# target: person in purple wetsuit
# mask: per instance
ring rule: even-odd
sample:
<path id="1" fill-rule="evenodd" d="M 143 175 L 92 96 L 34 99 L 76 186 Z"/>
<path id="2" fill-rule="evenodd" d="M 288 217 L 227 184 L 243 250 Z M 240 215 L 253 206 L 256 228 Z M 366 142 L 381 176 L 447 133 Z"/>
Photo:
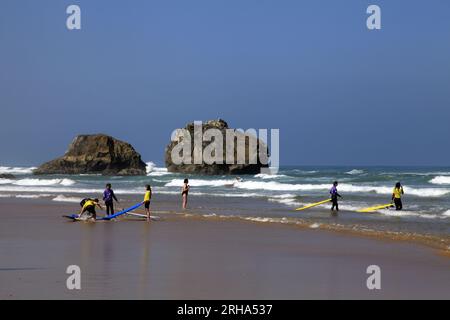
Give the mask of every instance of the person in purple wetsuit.
<path id="1" fill-rule="evenodd" d="M 106 186 L 106 190 L 105 188 L 103 195 L 103 199 L 106 207 L 106 212 L 108 216 L 114 214 L 114 199 L 118 204 L 119 202 L 115 195 L 111 185 L 109 182 Z"/>
<path id="2" fill-rule="evenodd" d="M 338 197 L 342 197 L 338 192 L 337 188 L 338 184 L 338 180 L 333 183 L 332 189 L 331 187 L 330 192 L 332 204 L 331 210 L 334 211 L 335 208 L 337 212 L 338 211 L 339 211 L 338 201 Z"/>

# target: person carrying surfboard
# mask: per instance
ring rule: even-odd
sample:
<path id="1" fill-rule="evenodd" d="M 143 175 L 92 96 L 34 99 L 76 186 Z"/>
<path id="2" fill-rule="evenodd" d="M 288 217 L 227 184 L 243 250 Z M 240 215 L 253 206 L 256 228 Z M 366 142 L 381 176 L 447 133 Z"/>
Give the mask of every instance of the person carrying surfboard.
<path id="1" fill-rule="evenodd" d="M 397 182 L 393 190 L 392 199 L 393 203 L 394 202 L 396 210 L 398 211 L 402 210 L 403 206 L 402 205 L 402 200 L 401 198 L 404 193 L 403 187 L 400 182 Z"/>
<path id="2" fill-rule="evenodd" d="M 143 202 L 141 203 L 144 204 L 145 210 L 147 217 L 147 222 L 150 222 L 151 220 L 150 206 L 150 202 L 152 195 L 152 190 L 150 185 L 146 185 L 146 189 Z"/>
<path id="3" fill-rule="evenodd" d="M 338 197 L 342 197 L 338 192 L 337 188 L 338 184 L 338 180 L 333 183 L 333 185 L 330 190 L 330 192 L 332 204 L 331 210 L 334 211 L 335 208 L 337 212 L 338 211 L 339 211 L 338 201 Z"/>
<path id="4" fill-rule="evenodd" d="M 79 214 L 78 216 L 79 220 L 83 215 L 86 212 L 88 212 L 95 221 L 96 218 L 96 214 L 95 207 L 97 206 L 101 209 L 103 209 L 101 205 L 100 204 L 98 199 L 85 199 Z"/>
<path id="5" fill-rule="evenodd" d="M 117 199 L 113 190 L 112 191 L 112 186 L 109 182 L 107 185 L 106 183 L 106 187 L 103 194 L 103 200 L 105 204 L 106 208 L 106 212 L 107 216 L 114 214 L 114 200 L 118 203 L 119 203 L 118 199 Z"/>

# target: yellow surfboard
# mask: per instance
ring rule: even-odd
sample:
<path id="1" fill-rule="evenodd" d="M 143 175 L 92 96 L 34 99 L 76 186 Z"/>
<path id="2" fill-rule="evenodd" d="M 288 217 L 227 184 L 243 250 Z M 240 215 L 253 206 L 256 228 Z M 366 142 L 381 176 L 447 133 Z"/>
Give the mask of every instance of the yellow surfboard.
<path id="1" fill-rule="evenodd" d="M 331 199 L 326 199 L 328 200 L 324 200 L 316 203 L 310 204 L 306 206 L 299 208 L 295 209 L 296 211 L 300 211 L 310 208 L 323 204 L 324 204 L 331 201 Z"/>
<path id="2" fill-rule="evenodd" d="M 364 213 L 372 212 L 377 210 L 384 209 L 391 207 L 395 206 L 394 205 L 393 203 L 389 203 L 389 204 L 380 205 L 372 207 L 370 207 L 358 210 L 357 212 Z"/>

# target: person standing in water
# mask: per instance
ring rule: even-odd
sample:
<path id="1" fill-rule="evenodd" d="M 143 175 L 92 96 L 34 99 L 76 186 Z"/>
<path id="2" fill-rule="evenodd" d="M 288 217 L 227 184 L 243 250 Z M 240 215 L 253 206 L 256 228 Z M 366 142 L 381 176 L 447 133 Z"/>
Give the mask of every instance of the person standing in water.
<path id="1" fill-rule="evenodd" d="M 106 208 L 106 212 L 107 216 L 115 214 L 114 213 L 114 199 L 118 204 L 119 202 L 115 195 L 111 185 L 109 182 L 107 185 L 106 183 L 106 189 L 105 189 L 103 194 L 103 198 Z"/>
<path id="2" fill-rule="evenodd" d="M 393 190 L 392 199 L 393 203 L 394 202 L 396 210 L 398 211 L 402 210 L 403 206 L 402 207 L 402 202 L 401 198 L 404 193 L 403 187 L 400 182 L 397 182 Z"/>
<path id="3" fill-rule="evenodd" d="M 182 188 L 182 205 L 183 209 L 186 209 L 187 207 L 188 195 L 190 188 L 188 179 L 184 179 L 184 184 Z"/>
<path id="4" fill-rule="evenodd" d="M 337 210 L 335 211 L 339 211 L 338 201 L 338 197 L 342 197 L 338 192 L 337 188 L 338 184 L 338 180 L 333 183 L 332 189 L 331 187 L 330 192 L 332 204 L 331 210 L 334 211 L 335 208 Z"/>
<path id="5" fill-rule="evenodd" d="M 146 189 L 143 202 L 145 210 L 147 217 L 147 222 L 150 222 L 151 217 L 150 206 L 150 202 L 152 195 L 152 190 L 150 185 L 146 185 Z"/>

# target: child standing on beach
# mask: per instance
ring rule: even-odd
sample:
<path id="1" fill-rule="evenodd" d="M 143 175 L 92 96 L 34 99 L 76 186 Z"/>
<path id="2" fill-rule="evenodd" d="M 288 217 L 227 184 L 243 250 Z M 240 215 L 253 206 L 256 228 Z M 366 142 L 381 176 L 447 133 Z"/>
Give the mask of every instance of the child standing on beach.
<path id="1" fill-rule="evenodd" d="M 184 184 L 182 188 L 182 205 L 183 209 L 186 209 L 187 207 L 188 195 L 190 188 L 188 179 L 184 179 Z"/>
<path id="2" fill-rule="evenodd" d="M 150 208 L 150 202 L 152 195 L 152 190 L 150 185 L 146 185 L 146 189 L 143 202 L 142 203 L 144 204 L 145 210 L 147 217 L 147 222 L 150 222 L 151 215 Z"/>
<path id="3" fill-rule="evenodd" d="M 109 182 L 107 185 L 106 183 L 106 189 L 105 189 L 103 194 L 103 198 L 106 208 L 106 212 L 107 216 L 114 214 L 114 205 L 113 201 L 115 200 L 118 204 L 119 202 L 115 195 L 111 185 Z"/>
<path id="4" fill-rule="evenodd" d="M 332 204 L 331 210 L 334 211 L 334 208 L 336 208 L 336 211 L 339 211 L 338 202 L 338 197 L 342 197 L 341 196 L 338 192 L 337 188 L 338 184 L 338 181 L 335 181 L 333 184 L 332 189 L 331 187 L 330 192 Z"/>

